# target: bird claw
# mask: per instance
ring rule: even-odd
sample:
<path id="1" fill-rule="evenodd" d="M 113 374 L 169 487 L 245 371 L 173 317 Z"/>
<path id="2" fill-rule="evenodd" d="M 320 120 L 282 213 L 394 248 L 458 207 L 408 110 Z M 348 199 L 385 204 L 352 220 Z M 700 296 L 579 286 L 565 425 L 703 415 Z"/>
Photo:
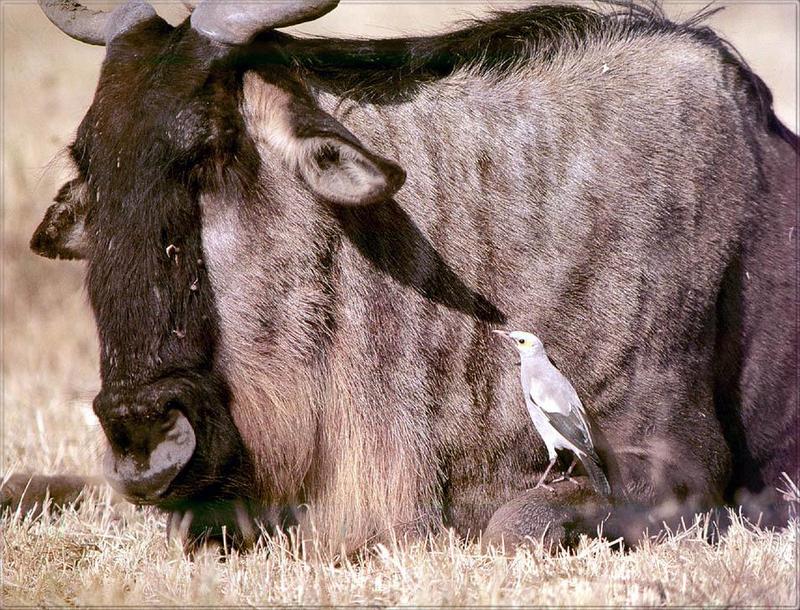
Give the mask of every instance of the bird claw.
<path id="1" fill-rule="evenodd" d="M 543 482 L 539 482 L 533 489 L 543 488 L 549 491 L 555 495 L 555 491 L 553 487 Z"/>

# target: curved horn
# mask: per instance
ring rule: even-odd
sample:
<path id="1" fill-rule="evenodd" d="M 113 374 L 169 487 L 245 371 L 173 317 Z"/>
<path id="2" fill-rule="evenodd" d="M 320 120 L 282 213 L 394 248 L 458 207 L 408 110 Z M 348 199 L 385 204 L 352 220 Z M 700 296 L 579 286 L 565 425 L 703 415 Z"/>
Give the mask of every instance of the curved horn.
<path id="1" fill-rule="evenodd" d="M 339 0 L 264 0 L 258 2 L 215 0 L 201 0 L 191 16 L 191 25 L 198 32 L 218 42 L 230 45 L 246 43 L 257 33 L 263 30 L 288 26 L 316 19 L 329 12 L 338 5 Z"/>
<path id="2" fill-rule="evenodd" d="M 104 11 L 90 10 L 74 0 L 38 0 L 40 7 L 51 22 L 70 37 L 89 44 L 102 46 L 106 44 L 105 29 L 109 14 Z"/>
<path id="3" fill-rule="evenodd" d="M 138 22 L 156 15 L 155 10 L 148 4 L 142 0 L 131 0 L 109 12 L 89 9 L 74 0 L 38 0 L 39 5 L 49 20 L 70 37 L 89 44 L 104 46 L 117 35 L 127 30 Z"/>

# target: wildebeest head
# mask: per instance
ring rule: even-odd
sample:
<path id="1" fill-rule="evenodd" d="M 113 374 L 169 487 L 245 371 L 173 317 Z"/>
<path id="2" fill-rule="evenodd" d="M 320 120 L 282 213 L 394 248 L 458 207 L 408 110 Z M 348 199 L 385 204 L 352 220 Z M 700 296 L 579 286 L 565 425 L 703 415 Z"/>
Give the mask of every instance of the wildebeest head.
<path id="1" fill-rule="evenodd" d="M 225 189 L 248 173 L 247 163 L 238 163 L 241 151 L 249 146 L 239 108 L 241 73 L 235 69 L 235 47 L 260 30 L 312 18 L 336 5 L 336 0 L 237 6 L 229 3 L 201 4 L 186 23 L 173 29 L 145 3 L 132 2 L 107 15 L 61 0 L 39 0 L 51 20 L 74 38 L 108 46 L 95 98 L 70 149 L 78 175 L 62 188 L 31 240 L 33 251 L 51 258 L 85 259 L 88 263 L 86 283 L 99 334 L 102 387 L 93 404 L 110 444 L 104 468 L 111 483 L 133 500 L 163 504 L 207 490 L 219 495 L 221 486 L 239 495 L 247 473 L 240 439 L 227 408 L 227 390 L 224 380 L 213 372 L 213 358 L 218 329 L 213 295 L 203 260 L 199 195 L 207 189 Z M 275 99 L 286 117 L 297 115 L 292 109 L 303 108 L 302 121 L 283 120 L 285 153 L 311 190 L 323 198 L 346 204 L 368 203 L 392 193 L 403 183 L 403 170 L 363 149 L 356 138 L 288 82 Z"/>

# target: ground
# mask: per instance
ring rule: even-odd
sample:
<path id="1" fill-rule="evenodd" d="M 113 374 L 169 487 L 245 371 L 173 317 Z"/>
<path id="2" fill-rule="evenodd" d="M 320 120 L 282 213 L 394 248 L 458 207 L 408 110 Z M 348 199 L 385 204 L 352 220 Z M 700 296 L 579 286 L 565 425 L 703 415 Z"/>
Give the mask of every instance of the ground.
<path id="1" fill-rule="evenodd" d="M 80 507 L 31 519 L 9 514 L 2 521 L 1 605 L 285 604 L 454 605 L 654 605 L 797 606 L 798 600 L 796 545 L 798 526 L 774 534 L 737 522 L 718 545 L 707 545 L 699 527 L 625 554 L 611 549 L 608 543 L 585 541 L 575 552 L 551 554 L 538 547 L 508 555 L 460 542 L 443 533 L 428 541 L 380 547 L 357 563 L 334 564 L 314 556 L 298 559 L 278 540 L 247 555 L 232 554 L 222 563 L 211 553 L 189 560 L 165 542 L 163 518 L 156 513 L 113 501 L 107 489 L 90 496 Z M 63 151 L 90 102 L 104 51 L 69 40 L 50 25 L 33 3 L 2 2 L 3 149 L 2 338 L 2 461 L 0 475 L 16 472 L 97 474 L 103 444 L 90 401 L 98 388 L 96 335 L 82 286 L 83 265 L 39 259 L 28 251 L 27 241 L 66 174 Z M 797 4 L 735 4 L 712 21 L 734 42 L 775 93 L 778 114 L 796 131 Z M 304 31 L 387 34 L 433 27 L 458 17 L 461 10 L 477 13 L 487 3 L 403 3 L 345 4 L 321 23 Z M 175 22 L 183 8 L 159 3 L 158 10 Z M 670 13 L 689 14 L 701 5 L 669 5 Z M 514 5 L 497 1 L 493 7 Z"/>
<path id="2" fill-rule="evenodd" d="M 274 541 L 247 555 L 231 554 L 225 562 L 209 553 L 188 561 L 179 547 L 165 544 L 163 519 L 152 513 L 111 505 L 102 496 L 57 517 L 45 516 L 30 523 L 13 518 L 4 522 L 4 604 L 83 605 L 351 605 L 532 605 L 651 606 L 796 607 L 796 527 L 781 533 L 766 533 L 737 523 L 717 546 L 708 545 L 699 526 L 626 554 L 611 549 L 608 543 L 586 540 L 575 552 L 551 555 L 538 547 L 508 555 L 463 543 L 443 534 L 429 541 L 378 547 L 360 562 L 335 564 L 313 557 L 301 560 L 287 550 L 286 541 Z"/>

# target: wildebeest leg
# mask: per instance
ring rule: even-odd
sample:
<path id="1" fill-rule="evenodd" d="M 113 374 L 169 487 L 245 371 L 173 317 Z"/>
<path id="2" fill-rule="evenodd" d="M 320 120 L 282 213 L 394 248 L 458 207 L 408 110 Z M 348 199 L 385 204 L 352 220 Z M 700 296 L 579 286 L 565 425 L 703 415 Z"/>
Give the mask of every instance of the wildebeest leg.
<path id="1" fill-rule="evenodd" d="M 597 524 L 609 513 L 611 506 L 606 500 L 596 494 L 585 477 L 577 477 L 578 486 L 556 485 L 551 492 L 542 488 L 534 488 L 522 492 L 496 510 L 483 533 L 483 543 L 511 548 L 530 540 L 542 542 L 546 546 L 572 546 L 578 542 L 580 534 L 592 535 L 596 533 Z"/>
<path id="2" fill-rule="evenodd" d="M 11 474 L 7 479 L 3 478 L 0 487 L 0 509 L 20 510 L 23 514 L 30 513 L 35 516 L 40 513 L 46 500 L 50 499 L 50 506 L 56 508 L 79 502 L 81 497 L 81 493 L 86 489 L 105 485 L 105 481 L 100 477 L 89 477 L 70 475 L 60 475 L 50 476 L 27 474 Z"/>
<path id="3" fill-rule="evenodd" d="M 208 542 L 221 542 L 223 546 L 244 550 L 251 548 L 258 538 L 259 525 L 256 519 L 258 511 L 253 503 L 243 499 L 232 499 L 192 503 L 186 502 L 168 512 L 166 530 L 167 542 L 177 541 L 188 554 Z"/>
<path id="4" fill-rule="evenodd" d="M 499 508 L 493 515 L 483 534 L 483 544 L 501 545 L 508 550 L 529 541 L 537 541 L 554 550 L 559 545 L 569 548 L 577 544 L 581 535 L 596 536 L 600 533 L 608 540 L 619 540 L 629 546 L 635 546 L 646 536 L 656 535 L 666 530 L 676 531 L 684 526 L 691 526 L 697 513 L 707 513 L 710 522 L 706 533 L 712 542 L 729 522 L 725 509 L 711 509 L 704 496 L 695 496 L 680 501 L 663 501 L 656 505 L 633 502 L 612 504 L 593 490 L 587 478 L 582 476 L 574 479 L 579 487 L 556 485 L 553 493 L 535 489 L 524 491 Z"/>
<path id="5" fill-rule="evenodd" d="M 264 507 L 252 500 L 241 498 L 191 503 L 186 502 L 168 511 L 166 532 L 168 544 L 177 541 L 188 555 L 207 543 L 219 543 L 228 548 L 247 550 L 253 547 L 263 532 L 269 535 L 297 525 L 296 510 L 291 507 Z"/>

